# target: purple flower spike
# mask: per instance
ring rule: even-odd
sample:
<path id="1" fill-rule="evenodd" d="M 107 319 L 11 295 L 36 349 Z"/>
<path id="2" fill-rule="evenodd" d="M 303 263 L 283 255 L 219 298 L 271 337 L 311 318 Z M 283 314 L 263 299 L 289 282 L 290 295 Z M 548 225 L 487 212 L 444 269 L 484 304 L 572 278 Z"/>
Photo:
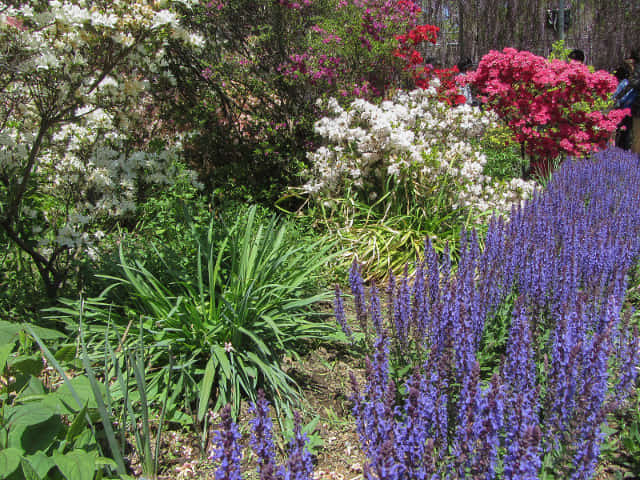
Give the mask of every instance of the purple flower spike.
<path id="1" fill-rule="evenodd" d="M 228 404 L 221 412 L 221 416 L 220 429 L 214 433 L 213 442 L 215 446 L 210 457 L 214 462 L 219 462 L 219 465 L 215 472 L 215 476 L 216 480 L 241 480 L 240 463 L 242 455 L 239 443 L 241 436 L 236 425 L 231 416 L 231 408 Z"/>
<path id="2" fill-rule="evenodd" d="M 365 338 L 368 342 L 367 310 L 366 305 L 364 283 L 361 274 L 359 265 L 354 258 L 349 273 L 349 282 L 353 296 L 354 296 L 357 321 L 361 329 L 365 336 Z"/>
<path id="3" fill-rule="evenodd" d="M 273 442 L 272 429 L 272 421 L 269 415 L 269 405 L 264 395 L 264 391 L 259 389 L 257 402 L 250 406 L 249 412 L 255 417 L 248 422 L 251 424 L 251 436 L 250 443 L 257 457 L 258 469 L 261 480 L 274 480 L 276 468 L 275 455 L 275 447 Z"/>
<path id="4" fill-rule="evenodd" d="M 374 281 L 372 285 L 370 289 L 369 308 L 369 314 L 370 314 L 372 323 L 374 327 L 376 336 L 381 337 L 385 335 L 383 324 L 383 319 L 378 290 Z"/>
<path id="5" fill-rule="evenodd" d="M 373 285 L 367 306 L 359 266 L 353 265 L 350 278 L 360 316 L 368 316 L 376 332 L 363 386 L 353 397 L 357 429 L 367 460 L 363 476 L 368 479 L 495 479 L 537 479 L 545 457 L 545 472 L 573 480 L 592 478 L 597 467 L 607 414 L 624 403 L 637 381 L 640 347 L 637 329 L 633 329 L 624 307 L 630 270 L 640 258 L 640 163 L 638 157 L 613 148 L 586 159 L 566 161 L 544 190 L 522 205 L 514 205 L 509 219 L 491 218 L 485 239 L 478 239 L 476 231 L 462 234 L 457 265 L 451 266 L 448 245 L 440 257 L 427 239 L 423 261 L 417 265 L 415 276 L 389 280 L 389 313 L 384 326 L 377 289 Z M 390 375 L 405 375 L 403 358 L 425 362 L 400 391 L 395 391 Z M 504 310 L 516 296 L 510 325 L 504 325 Z M 502 368 L 489 379 L 487 373 L 499 362 Z M 389 365 L 389 350 L 394 349 L 393 365 Z"/>
<path id="6" fill-rule="evenodd" d="M 353 342 L 353 335 L 346 320 L 342 295 L 339 285 L 336 284 L 335 289 L 334 305 L 334 309 L 336 320 L 341 327 L 346 336 Z"/>

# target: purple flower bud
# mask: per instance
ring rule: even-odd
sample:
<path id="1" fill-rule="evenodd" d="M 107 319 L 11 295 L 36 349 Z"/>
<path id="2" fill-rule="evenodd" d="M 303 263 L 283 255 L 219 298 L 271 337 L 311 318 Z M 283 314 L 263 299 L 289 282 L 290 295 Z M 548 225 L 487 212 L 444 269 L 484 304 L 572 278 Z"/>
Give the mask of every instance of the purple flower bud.
<path id="1" fill-rule="evenodd" d="M 353 342 L 353 336 L 351 331 L 347 323 L 345 314 L 344 310 L 344 306 L 342 298 L 342 294 L 340 288 L 338 284 L 336 284 L 335 289 L 334 306 L 334 310 L 336 318 L 337 323 L 341 326 L 342 330 L 349 339 Z"/>
<path id="2" fill-rule="evenodd" d="M 280 477 L 284 480 L 312 480 L 313 476 L 313 464 L 312 457 L 307 447 L 308 439 L 307 435 L 301 431 L 301 419 L 297 410 L 294 414 L 294 435 L 289 444 L 289 449 L 287 462 L 280 470 Z"/>

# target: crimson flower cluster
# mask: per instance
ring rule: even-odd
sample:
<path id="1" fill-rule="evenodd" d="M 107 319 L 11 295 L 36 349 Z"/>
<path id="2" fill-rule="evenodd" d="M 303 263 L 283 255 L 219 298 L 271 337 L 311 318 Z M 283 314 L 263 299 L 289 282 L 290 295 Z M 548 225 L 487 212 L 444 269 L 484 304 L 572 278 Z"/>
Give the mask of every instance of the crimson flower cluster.
<path id="1" fill-rule="evenodd" d="M 350 278 L 359 310 L 368 313 L 375 332 L 372 357 L 367 362 L 366 384 L 359 386 L 353 379 L 356 426 L 367 460 L 365 479 L 462 478 L 503 478 L 538 479 L 543 463 L 563 478 L 586 479 L 594 475 L 608 413 L 623 404 L 637 380 L 640 347 L 637 329 L 630 328 L 630 314 L 623 309 L 629 271 L 640 257 L 640 166 L 638 157 L 615 148 L 593 155 L 589 161 L 568 160 L 554 176 L 546 190 L 521 206 L 514 206 L 509 220 L 492 218 L 482 248 L 476 232 L 462 234 L 457 271 L 453 272 L 446 255 L 443 262 L 428 242 L 414 274 L 391 280 L 387 290 L 389 315 L 383 323 L 379 295 L 374 285 L 367 294 L 356 266 Z M 400 398 L 391 376 L 390 358 L 394 350 L 420 359 Z M 510 318 L 498 313 L 506 307 L 512 312 Z"/>
<path id="2" fill-rule="evenodd" d="M 404 62 L 403 70 L 409 73 L 415 86 L 424 89 L 429 88 L 432 78 L 436 77 L 441 81 L 437 89 L 439 99 L 453 106 L 462 104 L 466 102 L 466 98 L 460 94 L 455 78 L 460 72 L 456 66 L 449 69 L 434 69 L 432 65 L 426 64 L 424 59 L 418 48 L 422 43 L 429 42 L 435 44 L 437 40 L 437 35 L 440 29 L 432 25 L 418 25 L 405 34 L 396 36 L 400 46 L 395 50 L 393 55 Z"/>
<path id="3" fill-rule="evenodd" d="M 409 42 L 412 46 L 416 46 L 424 42 L 430 42 L 435 44 L 437 40 L 437 33 L 441 30 L 437 27 L 432 25 L 418 25 L 406 34 L 396 36 L 397 39 L 402 47 L 406 46 Z"/>
<path id="4" fill-rule="evenodd" d="M 411 75 L 412 79 L 418 88 L 428 88 L 430 79 L 433 73 L 433 66 L 426 64 L 423 57 L 418 48 L 423 42 L 429 42 L 435 44 L 437 40 L 437 35 L 439 31 L 438 27 L 430 25 L 419 25 L 414 28 L 405 34 L 395 36 L 399 46 L 393 53 L 394 57 L 401 59 L 404 63 L 403 70 Z"/>

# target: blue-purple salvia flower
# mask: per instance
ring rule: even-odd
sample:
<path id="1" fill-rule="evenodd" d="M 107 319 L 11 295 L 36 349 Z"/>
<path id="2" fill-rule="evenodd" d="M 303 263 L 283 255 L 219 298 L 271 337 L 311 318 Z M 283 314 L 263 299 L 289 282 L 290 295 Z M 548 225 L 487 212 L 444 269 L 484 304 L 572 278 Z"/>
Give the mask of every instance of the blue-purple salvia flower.
<path id="1" fill-rule="evenodd" d="M 505 362 L 503 369 L 503 375 L 507 398 L 505 403 L 506 425 L 506 454 L 504 460 L 504 479 L 537 479 L 541 463 L 540 457 L 541 451 L 540 441 L 541 433 L 539 425 L 539 400 L 536 385 L 534 355 L 530 325 L 530 319 L 521 298 L 515 306 Z"/>
<path id="2" fill-rule="evenodd" d="M 425 276 L 428 281 L 426 288 L 429 299 L 429 304 L 432 305 L 439 299 L 440 275 L 440 271 L 438 259 L 438 255 L 435 250 L 429 238 L 427 238 L 425 242 L 425 248 L 423 264 L 426 272 Z"/>
<path id="3" fill-rule="evenodd" d="M 411 323 L 411 294 L 409 284 L 408 273 L 405 266 L 405 273 L 400 282 L 397 288 L 396 295 L 393 296 L 393 320 L 395 336 L 394 340 L 397 341 L 399 347 L 402 351 L 406 351 L 409 341 L 409 331 Z"/>
<path id="4" fill-rule="evenodd" d="M 418 371 L 407 383 L 407 397 L 404 408 L 405 422 L 398 422 L 395 435 L 397 455 L 403 467 L 403 471 L 409 478 L 424 479 L 435 472 L 435 462 L 433 457 L 434 443 L 430 433 L 434 417 L 431 405 L 425 405 L 423 392 L 420 385 L 422 378 Z"/>
<path id="5" fill-rule="evenodd" d="M 594 155 L 590 161 L 566 161 L 544 190 L 522 205 L 514 205 L 508 221 L 494 216 L 482 243 L 473 232 L 462 236 L 457 270 L 451 267 L 448 245 L 440 262 L 429 240 L 425 245 L 425 255 L 413 277 L 390 283 L 389 324 L 398 338 L 388 339 L 376 289 L 372 288 L 368 309 L 364 309 L 364 288 L 357 287 L 361 274 L 354 266 L 350 278 L 356 301 L 372 318 L 377 337 L 362 390 L 354 398 L 354 412 L 363 449 L 369 459 L 365 478 L 494 478 L 500 470 L 504 479 L 538 479 L 544 454 L 553 463 L 547 467 L 572 479 L 592 478 L 602 442 L 601 427 L 609 410 L 623 402 L 636 379 L 640 353 L 637 334 L 621 319 L 626 289 L 626 273 L 640 257 L 640 164 L 638 157 L 615 150 Z M 480 364 L 486 327 L 508 299 L 517 297 L 500 373 L 489 378 Z M 390 344 L 424 349 L 421 361 L 428 358 L 422 369 L 410 377 L 404 389 L 405 398 L 395 405 L 390 390 L 388 355 Z M 535 361 L 545 364 L 538 370 Z"/>
<path id="6" fill-rule="evenodd" d="M 616 337 L 616 344 L 614 349 L 616 356 L 616 361 L 619 373 L 616 389 L 617 402 L 621 403 L 625 401 L 636 381 L 640 364 L 640 334 L 637 325 L 631 326 L 631 312 L 629 312 L 620 326 L 619 333 Z"/>
<path id="7" fill-rule="evenodd" d="M 358 262 L 354 258 L 349 273 L 349 282 L 354 299 L 357 320 L 359 325 L 367 340 L 368 340 L 367 312 L 366 303 L 365 289 L 363 280 Z"/>
<path id="8" fill-rule="evenodd" d="M 453 461 L 449 469 L 455 473 L 455 478 L 464 478 L 467 472 L 471 472 L 471 468 L 476 448 L 478 447 L 482 422 L 479 417 L 482 407 L 482 394 L 480 382 L 480 372 L 479 363 L 475 362 L 471 373 L 464 378 L 459 400 L 457 406 L 457 428 L 453 443 Z M 475 472 L 476 476 L 481 472 Z"/>
<path id="9" fill-rule="evenodd" d="M 215 446 L 210 456 L 211 460 L 218 464 L 215 474 L 216 480 L 241 480 L 240 462 L 242 456 L 239 441 L 241 436 L 236 425 L 231 416 L 231 407 L 228 405 L 222 409 L 220 426 L 219 430 L 214 433 L 213 442 Z"/>
<path id="10" fill-rule="evenodd" d="M 249 407 L 249 413 L 254 416 L 249 422 L 251 426 L 251 434 L 250 443 L 257 458 L 258 470 L 261 480 L 275 480 L 276 467 L 275 454 L 275 447 L 273 442 L 272 427 L 273 429 L 272 421 L 269 415 L 269 405 L 265 397 L 263 390 L 259 390 L 257 401 Z"/>
<path id="11" fill-rule="evenodd" d="M 414 277 L 413 288 L 413 307 L 412 316 L 414 324 L 415 339 L 416 345 L 420 348 L 424 347 L 427 340 L 426 335 L 428 328 L 428 320 L 430 307 L 425 289 L 424 267 L 422 263 L 418 263 Z"/>
<path id="12" fill-rule="evenodd" d="M 370 290 L 369 301 L 369 305 L 368 312 L 371 318 L 371 321 L 374 327 L 374 332 L 377 337 L 387 336 L 383 324 L 383 318 L 380 300 L 378 290 L 375 282 L 372 282 Z"/>
<path id="13" fill-rule="evenodd" d="M 334 307 L 334 311 L 336 320 L 341 327 L 346 336 L 353 342 L 353 335 L 351 330 L 347 322 L 346 317 L 344 310 L 344 305 L 342 297 L 342 293 L 340 289 L 339 285 L 336 284 L 335 288 Z"/>

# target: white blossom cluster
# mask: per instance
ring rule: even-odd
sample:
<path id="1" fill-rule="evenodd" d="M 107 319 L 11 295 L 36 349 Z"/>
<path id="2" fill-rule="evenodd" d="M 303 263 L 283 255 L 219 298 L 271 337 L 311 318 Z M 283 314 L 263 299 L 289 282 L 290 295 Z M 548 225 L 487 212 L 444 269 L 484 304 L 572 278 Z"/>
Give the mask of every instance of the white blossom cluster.
<path id="1" fill-rule="evenodd" d="M 196 184 L 195 174 L 176 168 L 176 153 L 180 148 L 180 135 L 175 135 L 165 149 L 147 149 L 132 139 L 136 129 L 147 121 L 144 108 L 149 75 L 169 77 L 164 46 L 170 37 L 199 48 L 205 41 L 181 26 L 176 13 L 169 8 L 172 2 L 149 2 L 142 0 L 114 0 L 102 9 L 93 2 L 82 0 L 51 0 L 37 6 L 26 4 L 17 8 L 0 0 L 0 41 L 3 57 L 0 64 L 0 219 L 9 221 L 13 229 L 31 242 L 36 240 L 44 257 L 57 248 L 86 249 L 104 235 L 99 226 L 134 212 L 139 191 L 151 185 L 170 185 L 181 175 L 186 175 Z M 192 2 L 181 0 L 187 7 Z"/>
<path id="2" fill-rule="evenodd" d="M 493 113 L 483 111 L 476 107 L 464 105 L 453 108 L 437 99 L 434 84 L 428 89 L 397 93 L 393 99 L 377 105 L 362 99 L 356 99 L 344 110 L 335 99 L 330 99 L 324 107 L 334 115 L 323 118 L 316 123 L 315 130 L 324 140 L 325 145 L 307 154 L 312 166 L 308 174 L 310 179 L 304 186 L 304 191 L 322 202 L 341 197 L 350 189 L 355 189 L 369 198 L 380 196 L 382 186 L 390 179 L 396 184 L 410 182 L 422 191 L 447 190 L 451 208 L 468 208 L 482 212 L 490 210 L 508 211 L 512 203 L 527 197 L 534 190 L 534 183 L 516 179 L 506 183 L 500 183 L 483 174 L 486 157 L 470 140 L 480 138 L 497 120 Z"/>

